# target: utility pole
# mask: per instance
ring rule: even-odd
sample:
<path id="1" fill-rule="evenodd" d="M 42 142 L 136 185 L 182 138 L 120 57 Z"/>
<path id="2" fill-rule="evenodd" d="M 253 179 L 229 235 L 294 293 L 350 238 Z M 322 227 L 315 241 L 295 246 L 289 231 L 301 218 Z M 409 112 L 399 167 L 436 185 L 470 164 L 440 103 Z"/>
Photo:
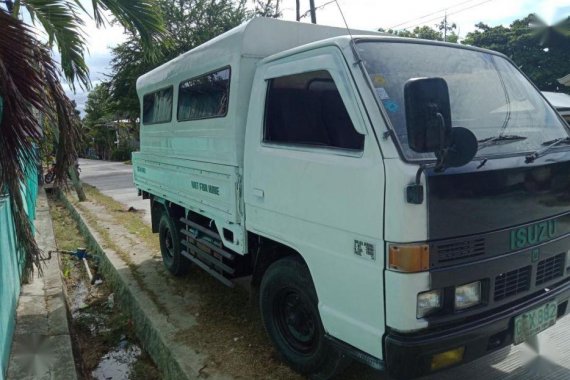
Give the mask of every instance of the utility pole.
<path id="1" fill-rule="evenodd" d="M 447 12 L 445 12 L 444 21 L 444 26 L 443 24 L 444 30 L 444 42 L 447 42 Z"/>
<path id="2" fill-rule="evenodd" d="M 316 13 L 315 4 L 314 0 L 309 0 L 310 2 L 310 7 L 311 21 L 314 25 L 315 24 L 317 23 L 316 18 Z"/>
<path id="3" fill-rule="evenodd" d="M 296 0 L 296 21 L 298 21 L 299 22 L 301 17 L 300 12 L 300 0 Z"/>

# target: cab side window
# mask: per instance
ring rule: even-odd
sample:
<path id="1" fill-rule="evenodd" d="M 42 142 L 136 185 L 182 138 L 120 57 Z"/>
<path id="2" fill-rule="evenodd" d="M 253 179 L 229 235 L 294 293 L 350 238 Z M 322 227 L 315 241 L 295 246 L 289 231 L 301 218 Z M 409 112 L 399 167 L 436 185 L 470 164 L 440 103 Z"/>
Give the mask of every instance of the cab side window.
<path id="1" fill-rule="evenodd" d="M 270 143 L 316 147 L 328 147 L 359 151 L 363 149 L 365 137 L 356 131 L 346 109 L 336 85 L 328 72 L 323 70 L 292 75 L 271 79 L 269 83 L 266 104 L 265 123 L 263 141 Z"/>

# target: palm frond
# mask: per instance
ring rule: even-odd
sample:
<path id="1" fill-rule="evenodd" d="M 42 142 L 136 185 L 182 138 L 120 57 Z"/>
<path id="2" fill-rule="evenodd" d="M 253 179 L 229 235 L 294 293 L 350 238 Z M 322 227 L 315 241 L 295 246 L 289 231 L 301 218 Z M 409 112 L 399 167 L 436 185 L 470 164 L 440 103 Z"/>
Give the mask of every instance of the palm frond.
<path id="1" fill-rule="evenodd" d="M 25 24 L 0 9 L 0 79 L 0 95 L 3 99 L 3 116 L 0 122 L 0 190 L 5 189 L 10 197 L 13 218 L 19 246 L 26 252 L 25 268 L 26 276 L 33 273 L 34 263 L 41 272 L 40 260 L 42 253 L 35 242 L 32 230 L 24 209 L 24 204 L 19 186 L 24 179 L 25 168 L 34 166 L 37 158 L 34 153 L 34 141 L 38 141 L 41 137 L 41 128 L 33 112 L 45 112 L 49 107 L 48 101 L 42 90 L 43 82 L 39 68 L 35 63 L 34 52 L 38 49 L 34 35 Z"/>
<path id="2" fill-rule="evenodd" d="M 42 255 L 35 241 L 31 227 L 26 216 L 20 186 L 25 177 L 25 168 L 34 167 L 38 159 L 34 149 L 40 142 L 43 136 L 40 121 L 45 116 L 53 126 L 57 126 L 59 139 L 55 172 L 60 185 L 65 181 L 67 168 L 72 167 L 76 159 L 76 147 L 80 142 L 79 123 L 72 104 L 65 94 L 59 80 L 59 72 L 48 47 L 40 44 L 30 28 L 21 21 L 0 10 L 0 87 L 0 96 L 3 100 L 3 116 L 0 122 L 0 190 L 5 189 L 10 196 L 18 243 L 26 253 L 25 268 L 26 278 L 32 273 L 35 265 L 41 273 L 40 259 Z"/>
<path id="3" fill-rule="evenodd" d="M 33 22 L 39 22 L 46 32 L 48 36 L 50 45 L 54 44 L 57 48 L 61 55 L 61 66 L 64 75 L 71 87 L 74 88 L 74 84 L 77 80 L 83 88 L 87 88 L 90 86 L 89 75 L 89 70 L 84 58 L 84 54 L 86 50 L 86 44 L 82 29 L 84 23 L 79 14 L 83 7 L 75 4 L 78 2 L 73 2 L 62 0 L 44 1 L 46 0 L 25 0 L 24 4 L 30 15 Z"/>
<path id="4" fill-rule="evenodd" d="M 71 101 L 65 94 L 58 77 L 58 72 L 49 53 L 46 49 L 39 49 L 37 53 L 46 89 L 49 94 L 51 102 L 50 112 L 48 116 L 57 127 L 57 134 L 58 134 L 56 154 L 56 161 L 54 170 L 56 186 L 66 186 L 67 172 L 68 168 L 73 168 L 77 158 L 78 146 L 81 144 L 80 121 L 74 111 L 74 107 Z"/>
<path id="5" fill-rule="evenodd" d="M 142 41 L 146 48 L 154 48 L 153 43 L 159 42 L 162 39 L 166 32 L 163 19 L 161 14 L 158 10 L 159 8 L 156 0 L 92 0 L 92 4 L 94 13 L 94 17 L 99 27 L 105 21 L 103 11 L 110 11 L 119 23 L 129 30 L 138 32 Z"/>

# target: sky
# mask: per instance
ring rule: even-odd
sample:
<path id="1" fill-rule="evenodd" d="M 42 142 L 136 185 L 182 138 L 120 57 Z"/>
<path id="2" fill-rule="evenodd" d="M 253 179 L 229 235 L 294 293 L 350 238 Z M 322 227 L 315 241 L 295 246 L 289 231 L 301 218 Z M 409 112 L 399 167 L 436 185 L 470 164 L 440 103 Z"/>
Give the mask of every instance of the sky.
<path id="1" fill-rule="evenodd" d="M 434 26 L 441 21 L 447 12 L 449 22 L 457 23 L 457 29 L 460 39 L 475 29 L 475 24 L 482 22 L 491 26 L 510 24 L 514 20 L 524 17 L 530 13 L 535 13 L 547 23 L 552 24 L 570 15 L 570 0 L 398 0 L 337 0 L 350 28 L 375 30 L 381 27 L 401 29 L 424 25 Z M 88 50 L 86 60 L 90 70 L 90 76 L 93 86 L 106 79 L 105 75 L 110 73 L 111 48 L 126 40 L 120 26 L 108 26 L 98 30 L 93 20 L 85 17 L 85 31 Z M 343 20 L 335 3 L 328 0 L 314 0 L 317 7 L 317 22 L 323 25 L 344 26 Z M 87 96 L 87 92 L 77 88 L 75 93 L 65 86 L 67 94 L 77 102 L 79 110 L 83 113 Z M 295 0 L 281 0 L 284 20 L 295 20 Z M 309 7 L 309 0 L 301 0 L 302 15 Z M 310 23 L 310 18 L 307 14 L 301 21 Z M 91 0 L 82 0 L 87 8 Z"/>

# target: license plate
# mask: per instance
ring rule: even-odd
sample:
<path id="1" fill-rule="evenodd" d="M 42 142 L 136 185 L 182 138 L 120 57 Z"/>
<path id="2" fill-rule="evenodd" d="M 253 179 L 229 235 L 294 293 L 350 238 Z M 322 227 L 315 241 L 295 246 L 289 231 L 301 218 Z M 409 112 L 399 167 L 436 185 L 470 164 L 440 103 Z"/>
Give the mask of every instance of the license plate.
<path id="1" fill-rule="evenodd" d="M 514 326 L 514 344 L 520 344 L 555 324 L 557 319 L 558 306 L 556 301 L 554 301 L 527 312 L 515 317 Z"/>

